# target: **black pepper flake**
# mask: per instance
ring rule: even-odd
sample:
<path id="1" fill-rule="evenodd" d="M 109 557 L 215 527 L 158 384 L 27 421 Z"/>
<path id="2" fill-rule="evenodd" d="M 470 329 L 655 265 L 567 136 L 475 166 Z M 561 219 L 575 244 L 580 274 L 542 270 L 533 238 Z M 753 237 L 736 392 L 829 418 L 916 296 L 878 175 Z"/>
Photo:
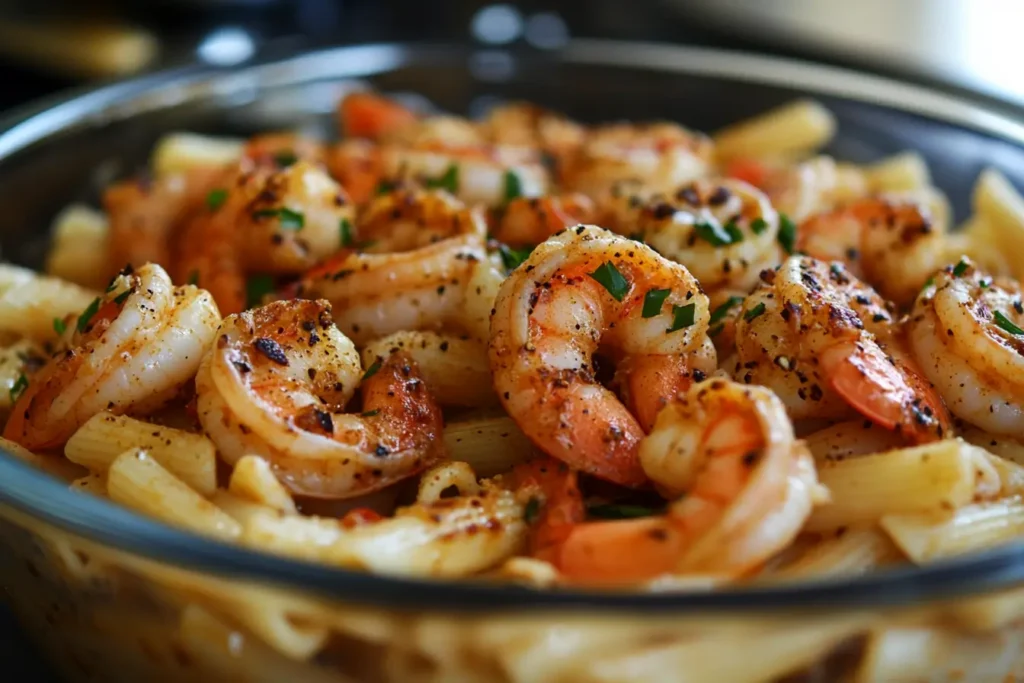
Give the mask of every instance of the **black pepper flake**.
<path id="1" fill-rule="evenodd" d="M 385 457 L 390 454 L 390 450 L 386 447 L 384 445 L 378 444 L 374 452 L 377 457 Z"/>
<path id="2" fill-rule="evenodd" d="M 254 348 L 267 358 L 274 362 L 283 366 L 288 366 L 289 362 L 284 350 L 275 340 L 265 337 L 261 337 L 256 339 L 253 343 Z"/>
<path id="3" fill-rule="evenodd" d="M 250 365 L 249 365 L 243 361 L 232 361 L 232 363 L 237 370 L 243 374 L 251 372 L 252 369 Z"/>
<path id="4" fill-rule="evenodd" d="M 314 414 L 321 428 L 326 432 L 333 435 L 334 429 L 333 420 L 331 414 L 327 412 L 318 409 L 314 409 Z"/>

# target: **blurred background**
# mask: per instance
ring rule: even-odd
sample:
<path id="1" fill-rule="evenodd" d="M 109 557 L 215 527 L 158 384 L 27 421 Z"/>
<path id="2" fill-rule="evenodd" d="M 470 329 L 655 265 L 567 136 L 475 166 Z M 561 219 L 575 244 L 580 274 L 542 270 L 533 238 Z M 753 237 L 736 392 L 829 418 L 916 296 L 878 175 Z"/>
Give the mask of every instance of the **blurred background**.
<path id="1" fill-rule="evenodd" d="M 121 78 L 157 69 L 200 63 L 230 66 L 256 57 L 323 45 L 380 41 L 459 42 L 496 46 L 513 45 L 554 51 L 576 36 L 669 42 L 730 48 L 806 58 L 908 79 L 976 97 L 1017 112 L 1024 102 L 1024 45 L 1016 33 L 1024 21 L 1024 2 L 1017 0 L 694 0 L 529 0 L 513 3 L 493 3 L 465 0 L 149 0 L 0 0 L 0 112 L 68 88 Z M 9 681 L 52 681 L 0 605 L 0 670 Z"/>

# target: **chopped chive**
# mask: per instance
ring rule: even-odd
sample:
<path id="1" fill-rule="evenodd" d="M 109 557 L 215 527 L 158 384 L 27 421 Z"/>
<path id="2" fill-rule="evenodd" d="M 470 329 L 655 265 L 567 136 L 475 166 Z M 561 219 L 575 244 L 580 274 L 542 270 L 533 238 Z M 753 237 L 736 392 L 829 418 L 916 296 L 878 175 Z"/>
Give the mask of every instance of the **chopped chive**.
<path id="1" fill-rule="evenodd" d="M 9 390 L 10 399 L 12 403 L 16 402 L 28 386 L 28 380 L 25 374 L 21 373 L 18 378 Z"/>
<path id="2" fill-rule="evenodd" d="M 511 170 L 507 170 L 504 175 L 504 187 L 505 203 L 510 202 L 518 197 L 522 196 L 522 188 L 521 181 L 517 173 Z"/>
<path id="3" fill-rule="evenodd" d="M 671 290 L 666 288 L 664 289 L 651 289 L 645 295 L 642 311 L 642 318 L 650 318 L 659 315 L 662 307 Z"/>
<path id="4" fill-rule="evenodd" d="M 275 286 L 273 278 L 268 275 L 257 275 L 249 278 L 246 284 L 246 305 L 247 309 L 253 308 L 262 305 L 264 300 L 267 295 L 274 291 Z"/>
<path id="5" fill-rule="evenodd" d="M 626 519 L 646 517 L 661 513 L 660 509 L 640 505 L 618 504 L 605 504 L 601 505 L 592 505 L 587 508 L 587 512 L 589 516 L 605 519 Z"/>
<path id="6" fill-rule="evenodd" d="M 396 189 L 396 184 L 393 182 L 385 180 L 381 180 L 378 184 L 375 190 L 375 194 L 378 196 L 390 193 Z"/>
<path id="7" fill-rule="evenodd" d="M 744 320 L 748 322 L 758 317 L 764 313 L 766 309 L 765 303 L 761 302 L 754 307 L 748 311 L 746 311 L 743 315 Z"/>
<path id="8" fill-rule="evenodd" d="M 621 302 L 625 296 L 629 289 L 629 283 L 626 279 L 610 261 L 606 261 L 594 271 L 588 275 L 601 284 L 615 300 Z"/>
<path id="9" fill-rule="evenodd" d="M 504 267 L 510 272 L 514 270 L 526 260 L 527 260 L 535 247 L 530 246 L 518 248 L 513 248 L 503 244 L 499 246 L 499 251 Z"/>
<path id="10" fill-rule="evenodd" d="M 294 164 L 298 161 L 298 157 L 293 150 L 285 150 L 277 153 L 274 156 L 275 163 L 282 168 L 288 167 Z"/>
<path id="11" fill-rule="evenodd" d="M 980 279 L 978 283 L 981 289 L 986 289 L 990 287 L 993 281 L 989 279 Z"/>
<path id="12" fill-rule="evenodd" d="M 959 277 L 963 275 L 967 270 L 969 266 L 967 262 L 961 259 L 952 270 L 954 277 Z"/>
<path id="13" fill-rule="evenodd" d="M 742 231 L 736 223 L 731 221 L 724 226 L 725 230 L 730 237 L 733 243 L 743 242 L 744 237 Z"/>
<path id="14" fill-rule="evenodd" d="M 189 274 L 187 280 L 187 284 L 195 286 L 198 285 L 199 279 L 199 270 L 192 270 Z"/>
<path id="15" fill-rule="evenodd" d="M 794 251 L 797 233 L 797 227 L 789 217 L 785 214 L 779 213 L 779 230 L 777 238 L 780 245 L 785 249 L 787 253 L 792 254 Z"/>
<path id="16" fill-rule="evenodd" d="M 133 289 L 129 289 L 116 296 L 113 301 L 117 305 L 121 306 L 134 291 Z"/>
<path id="17" fill-rule="evenodd" d="M 428 179 L 425 184 L 429 188 L 435 188 L 444 189 L 453 194 L 458 193 L 459 181 L 459 170 L 457 165 L 452 164 L 441 177 L 434 179 Z"/>
<path id="18" fill-rule="evenodd" d="M 362 381 L 365 381 L 374 376 L 381 368 L 381 361 L 382 360 L 378 359 L 367 369 L 362 377 Z"/>
<path id="19" fill-rule="evenodd" d="M 933 286 L 935 282 L 934 276 L 933 276 L 928 278 L 928 279 L 925 283 L 922 288 L 922 292 L 923 291 Z"/>
<path id="20" fill-rule="evenodd" d="M 339 224 L 340 241 L 342 247 L 352 247 L 355 243 L 353 234 L 351 221 L 347 218 L 341 218 Z"/>
<path id="21" fill-rule="evenodd" d="M 224 204 L 228 196 L 228 191 L 222 188 L 218 188 L 210 191 L 207 195 L 206 200 L 206 204 L 210 211 L 216 211 Z"/>
<path id="22" fill-rule="evenodd" d="M 378 415 L 380 411 L 378 410 L 380 409 L 375 409 L 373 410 L 365 411 L 361 413 L 361 417 L 373 417 Z"/>
<path id="23" fill-rule="evenodd" d="M 768 223 L 761 217 L 757 217 L 751 221 L 750 225 L 751 229 L 755 234 L 760 235 L 768 229 Z"/>
<path id="24" fill-rule="evenodd" d="M 730 296 L 727 300 L 717 307 L 712 312 L 708 323 L 713 324 L 721 322 L 728 314 L 731 309 L 743 302 L 743 297 L 737 296 Z"/>
<path id="25" fill-rule="evenodd" d="M 537 497 L 531 497 L 527 502 L 524 509 L 524 520 L 526 524 L 531 524 L 536 521 L 539 515 L 541 503 Z"/>
<path id="26" fill-rule="evenodd" d="M 724 329 L 724 323 L 720 323 L 715 325 L 710 328 L 708 333 L 709 337 L 714 338 L 721 334 Z"/>
<path id="27" fill-rule="evenodd" d="M 78 318 L 76 327 L 77 327 L 78 332 L 84 332 L 90 321 L 94 317 L 98 311 L 100 306 L 100 298 L 98 297 L 92 301 Z"/>
<path id="28" fill-rule="evenodd" d="M 732 235 L 728 232 L 720 225 L 716 223 L 704 222 L 694 224 L 694 230 L 698 236 L 716 247 L 726 246 L 734 242 Z"/>
<path id="29" fill-rule="evenodd" d="M 281 228 L 292 230 L 301 230 L 304 226 L 304 214 L 300 212 L 294 211 L 286 207 L 259 210 L 252 215 L 257 218 L 263 218 L 276 217 L 279 221 Z"/>
<path id="30" fill-rule="evenodd" d="M 999 311 L 995 311 L 994 314 L 994 320 L 995 324 L 1005 331 L 1016 336 L 1024 336 L 1024 329 L 1020 328 Z"/>
<path id="31" fill-rule="evenodd" d="M 691 303 L 684 306 L 673 305 L 672 309 L 673 315 L 673 321 L 672 325 L 668 330 L 670 333 L 693 325 L 695 318 L 695 304 Z"/>
<path id="32" fill-rule="evenodd" d="M 58 336 L 64 335 L 66 328 L 66 324 L 63 318 L 54 318 L 53 323 L 53 327 Z"/>

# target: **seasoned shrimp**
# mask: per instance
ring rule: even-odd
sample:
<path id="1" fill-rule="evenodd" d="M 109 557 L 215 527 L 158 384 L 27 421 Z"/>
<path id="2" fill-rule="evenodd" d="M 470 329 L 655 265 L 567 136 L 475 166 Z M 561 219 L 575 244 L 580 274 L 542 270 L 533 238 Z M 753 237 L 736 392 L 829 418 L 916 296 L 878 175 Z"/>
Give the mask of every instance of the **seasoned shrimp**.
<path id="1" fill-rule="evenodd" d="M 854 275 L 867 281 L 883 295 L 899 304 L 909 304 L 917 296 L 925 282 L 945 261 L 944 235 L 935 227 L 928 208 L 922 203 L 906 199 L 865 198 L 828 212 L 812 216 L 799 225 L 797 249 L 818 259 L 843 261 Z"/>
<path id="2" fill-rule="evenodd" d="M 377 94 L 368 92 L 355 92 L 346 96 L 339 104 L 338 115 L 341 130 L 346 137 L 378 139 L 415 124 L 418 119 L 416 114 L 397 102 Z"/>
<path id="3" fill-rule="evenodd" d="M 965 258 L 955 266 L 949 266 L 935 276 L 934 282 L 920 294 L 907 322 L 910 346 L 924 373 L 935 386 L 953 413 L 962 419 L 995 434 L 1021 437 L 1024 433 L 1024 310 L 1020 285 L 1015 281 L 990 277 Z"/>
<path id="4" fill-rule="evenodd" d="M 830 210 L 839 202 L 852 200 L 863 197 L 869 192 L 869 186 L 862 170 L 847 164 L 838 164 L 829 156 L 818 156 L 799 163 L 749 159 L 737 159 L 730 162 L 724 169 L 725 176 L 742 180 L 764 191 L 776 209 L 798 223 L 815 213 Z"/>
<path id="5" fill-rule="evenodd" d="M 809 257 L 792 256 L 776 271 L 763 272 L 761 285 L 745 300 L 736 331 L 738 356 L 736 377 L 744 382 L 767 385 L 781 397 L 793 419 L 819 418 L 842 419 L 852 417 L 851 408 L 880 426 L 897 431 L 913 442 L 929 441 L 949 433 L 949 417 L 943 403 L 902 348 L 890 307 L 869 287 L 858 280 L 839 263 L 829 264 Z"/>
<path id="6" fill-rule="evenodd" d="M 243 151 L 243 156 L 251 159 L 258 165 L 275 165 L 280 168 L 288 167 L 300 159 L 315 164 L 322 164 L 326 157 L 326 151 L 323 143 L 292 133 L 269 133 L 253 137 L 247 143 Z"/>
<path id="7" fill-rule="evenodd" d="M 496 144 L 540 148 L 560 169 L 565 167 L 582 145 L 586 137 L 586 132 L 583 127 L 561 115 L 528 103 L 511 103 L 493 108 L 481 125 L 485 134 Z"/>
<path id="8" fill-rule="evenodd" d="M 69 321 L 61 340 L 63 347 L 31 380 L 15 405 L 3 436 L 32 450 L 61 446 L 86 420 L 105 409 L 116 414 L 145 413 L 160 407 L 193 377 L 203 354 L 211 344 L 221 317 L 209 294 L 192 286 L 174 287 L 165 271 L 153 263 L 134 271 L 126 267 L 103 296 L 95 300 L 75 321 Z"/>
<path id="9" fill-rule="evenodd" d="M 662 406 L 690 383 L 692 375 L 715 370 L 715 351 L 707 337 L 708 301 L 697 282 L 683 266 L 667 261 L 645 246 L 596 227 L 583 225 L 571 228 L 541 244 L 501 285 L 492 317 L 490 355 L 494 384 L 508 413 L 543 451 L 581 470 L 624 485 L 639 486 L 646 481 L 637 456 L 638 443 Z M 621 388 L 626 405 L 596 380 L 594 355 L 600 350 L 614 351 L 618 365 L 613 382 Z"/>
<path id="10" fill-rule="evenodd" d="M 402 188 L 377 197 L 364 209 L 358 220 L 354 237 L 368 252 L 387 253 L 413 250 L 452 237 L 463 235 L 473 235 L 482 240 L 486 237 L 487 227 L 480 210 L 468 208 L 460 201 L 444 190 L 427 190 L 412 188 Z"/>
<path id="11" fill-rule="evenodd" d="M 362 205 L 371 200 L 377 191 L 382 179 L 380 151 L 379 146 L 369 140 L 359 139 L 347 139 L 333 147 L 328 154 L 328 166 L 332 175 L 337 179 L 355 204 Z"/>
<path id="12" fill-rule="evenodd" d="M 568 227 L 582 223 L 589 223 L 594 220 L 596 213 L 595 205 L 587 196 L 580 193 L 568 193 L 568 194 L 529 198 L 516 198 L 498 211 L 493 232 L 496 240 L 514 247 L 532 246 L 544 241 L 553 235 Z"/>
<path id="13" fill-rule="evenodd" d="M 736 579 L 757 568 L 794 539 L 815 505 L 827 501 L 827 493 L 818 483 L 812 458 L 802 443 L 796 440 L 783 405 L 768 389 L 716 379 L 696 384 L 661 412 L 652 432 L 641 442 L 640 457 L 645 473 L 674 500 L 663 515 L 623 521 L 577 523 L 579 508 L 574 506 L 571 485 L 557 501 L 560 506 L 542 518 L 533 534 L 547 540 L 540 548 L 534 539 L 534 553 L 555 565 L 565 582 L 609 585 L 641 582 L 669 574 L 713 575 Z"/>
<path id="14" fill-rule="evenodd" d="M 782 258 L 777 241 L 780 220 L 765 195 L 751 185 L 735 180 L 719 181 L 694 181 L 683 186 L 670 195 L 654 195 L 645 201 L 633 195 L 622 195 L 609 201 L 624 205 L 614 211 L 617 215 L 616 228 L 619 232 L 641 239 L 666 257 L 685 265 L 707 290 L 712 291 L 725 287 L 747 291 L 754 286 L 762 269 L 776 267 Z"/>
<path id="15" fill-rule="evenodd" d="M 590 131 L 571 168 L 567 169 L 563 180 L 568 188 L 598 198 L 605 196 L 618 183 L 625 181 L 637 181 L 654 192 L 669 192 L 690 181 L 706 176 L 709 171 L 713 147 L 709 138 L 671 123 L 653 123 L 644 125 L 620 124 L 599 127 Z"/>
<path id="16" fill-rule="evenodd" d="M 355 347 L 332 323 L 330 305 L 324 301 L 293 300 L 275 302 L 225 319 L 217 333 L 217 342 L 203 360 L 196 379 L 198 418 L 217 447 L 222 458 L 232 464 L 247 454 L 257 454 L 269 461 L 278 477 L 293 493 L 324 498 L 344 498 L 373 491 L 422 471 L 443 455 L 441 411 L 425 388 L 414 363 L 402 353 L 390 355 L 363 373 Z M 350 414 L 343 412 L 357 387 L 361 388 L 363 413 Z"/>

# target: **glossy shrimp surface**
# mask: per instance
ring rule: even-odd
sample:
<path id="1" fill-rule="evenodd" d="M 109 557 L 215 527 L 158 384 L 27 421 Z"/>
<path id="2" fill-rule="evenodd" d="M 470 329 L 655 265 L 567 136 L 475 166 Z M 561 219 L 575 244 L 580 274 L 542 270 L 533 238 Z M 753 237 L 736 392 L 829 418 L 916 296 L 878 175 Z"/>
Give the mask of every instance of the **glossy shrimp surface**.
<path id="1" fill-rule="evenodd" d="M 776 271 L 766 271 L 758 288 L 745 301 L 736 328 L 738 358 L 735 376 L 743 382 L 766 385 L 778 394 L 794 419 L 809 418 L 843 419 L 855 411 L 883 427 L 897 431 L 912 441 L 930 441 L 949 433 L 949 416 L 940 398 L 904 350 L 894 323 L 892 309 L 869 287 L 858 280 L 838 262 L 828 263 L 801 256 L 792 256 Z"/>
<path id="2" fill-rule="evenodd" d="M 995 280 L 964 258 L 958 265 L 948 267 L 935 275 L 933 283 L 920 293 L 908 320 L 910 346 L 923 372 L 934 385 L 955 415 L 994 434 L 1024 436 L 1024 413 L 1021 408 L 1024 391 L 1024 332 L 1024 309 L 1020 284 L 1006 280 Z"/>
<path id="3" fill-rule="evenodd" d="M 595 227 L 583 225 L 568 229 L 539 246 L 501 285 L 492 317 L 490 355 L 495 387 L 506 410 L 541 450 L 582 470 L 621 484 L 637 486 L 646 482 L 637 454 L 638 443 L 662 406 L 690 383 L 693 374 L 713 370 L 716 356 L 707 336 L 708 301 L 697 283 L 684 267 L 664 259 L 645 246 Z M 605 349 L 618 361 L 615 380 L 626 403 L 596 380 L 595 354 Z M 656 303 L 645 303 L 653 290 Z"/>
<path id="4" fill-rule="evenodd" d="M 282 301 L 226 318 L 217 332 L 217 340 L 201 365 L 196 381 L 199 419 L 228 464 L 248 454 L 259 454 L 271 463 L 278 478 L 293 492 L 314 497 L 343 498 L 372 491 L 422 471 L 441 456 L 440 430 L 442 424 L 440 411 L 421 379 L 414 363 L 401 353 L 391 355 L 364 371 L 354 345 L 335 328 L 327 301 Z M 345 409 L 358 387 L 363 410 L 351 414 Z"/>
<path id="5" fill-rule="evenodd" d="M 209 294 L 192 286 L 174 287 L 163 268 L 148 264 L 136 270 L 126 269 L 114 280 L 107 292 L 78 316 L 62 322 L 65 329 L 57 353 L 34 376 L 12 410 L 12 416 L 5 428 L 4 437 L 33 450 L 61 446 L 80 425 L 99 412 L 146 414 L 170 400 L 193 376 L 213 338 L 221 317 Z"/>
<path id="6" fill-rule="evenodd" d="M 391 192 L 378 196 L 365 207 L 356 223 L 352 243 L 344 246 L 362 245 L 365 251 L 377 253 L 388 253 L 414 250 L 449 238 L 467 235 L 484 240 L 487 228 L 481 212 L 468 207 L 445 190 L 437 189 L 399 188 Z"/>

